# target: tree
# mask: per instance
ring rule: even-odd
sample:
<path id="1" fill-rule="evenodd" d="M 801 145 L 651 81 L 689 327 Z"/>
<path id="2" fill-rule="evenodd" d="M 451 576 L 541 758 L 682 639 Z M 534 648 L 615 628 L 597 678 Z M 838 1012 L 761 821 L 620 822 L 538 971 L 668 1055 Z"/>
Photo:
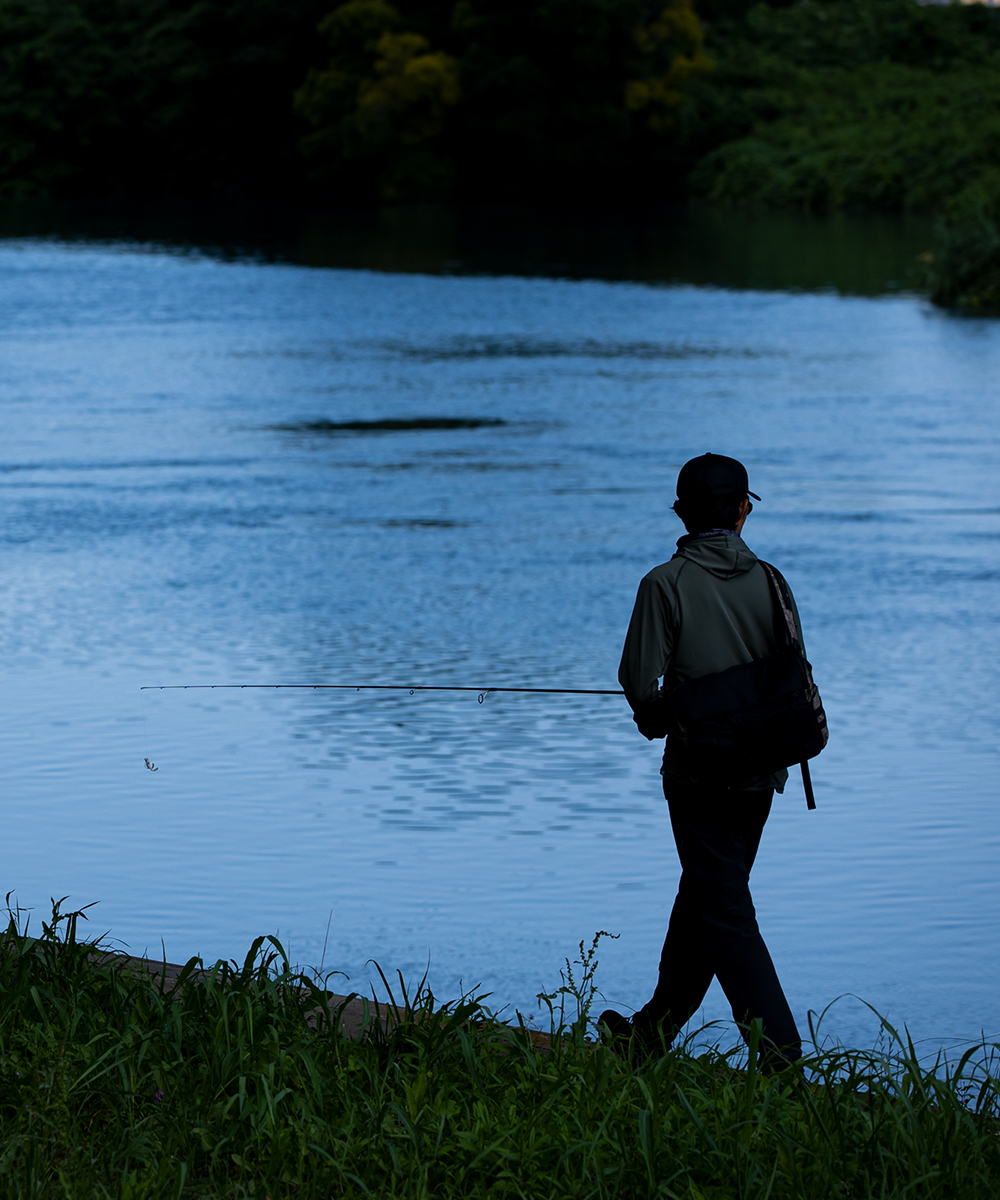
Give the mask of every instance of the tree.
<path id="1" fill-rule="evenodd" d="M 648 12 L 642 0 L 459 0 L 448 14 L 440 5 L 414 0 L 398 8 L 382 0 L 348 0 L 321 23 L 333 52 L 327 69 L 311 72 L 297 96 L 297 110 L 314 127 L 302 144 L 317 177 L 328 180 L 338 193 L 373 193 L 389 199 L 449 193 L 476 200 L 631 200 L 663 185 L 671 163 L 671 132 L 688 83 L 712 66 L 702 51 L 702 30 L 688 0 L 670 0 L 662 10 Z"/>
<path id="2" fill-rule="evenodd" d="M 333 54 L 326 70 L 311 70 L 295 99 L 297 110 L 315 129 L 301 141 L 303 152 L 314 164 L 314 178 L 341 183 L 341 190 L 356 194 L 372 190 L 384 201 L 446 192 L 453 182 L 453 165 L 439 146 L 446 115 L 460 100 L 459 68 L 455 57 L 432 49 L 426 36 L 403 28 L 403 19 L 396 8 L 383 0 L 350 0 L 326 17 L 318 28 L 329 40 Z"/>

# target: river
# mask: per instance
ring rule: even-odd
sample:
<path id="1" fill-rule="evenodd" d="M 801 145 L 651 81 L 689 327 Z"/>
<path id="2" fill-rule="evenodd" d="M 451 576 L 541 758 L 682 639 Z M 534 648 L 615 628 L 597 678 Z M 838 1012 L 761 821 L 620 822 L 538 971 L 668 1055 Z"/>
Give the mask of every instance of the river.
<path id="1" fill-rule="evenodd" d="M 688 246 L 686 266 L 654 271 L 633 247 L 559 268 L 549 243 L 528 262 L 484 235 L 474 250 L 375 250 L 331 233 L 312 257 L 224 252 L 189 243 L 10 230 L 0 245 L 2 816 L 0 883 L 39 925 L 51 896 L 91 908 L 89 929 L 136 953 L 241 958 L 256 934 L 277 934 L 297 964 L 344 971 L 331 986 L 366 989 L 377 964 L 450 998 L 475 985 L 499 1008 L 537 1014 L 535 993 L 558 986 L 561 960 L 600 929 L 621 935 L 601 945 L 598 985 L 624 1011 L 648 998 L 678 873 L 656 763 L 620 698 L 354 692 L 138 690 L 156 684 L 358 682 L 611 688 L 638 578 L 669 556 L 682 529 L 670 511 L 678 466 L 708 449 L 742 458 L 761 497 L 744 533 L 750 546 L 783 569 L 795 592 L 833 736 L 813 768 L 818 810 L 807 813 L 797 779 L 777 798 L 754 873 L 758 916 L 799 1022 L 831 1004 L 822 1035 L 870 1045 L 878 1030 L 867 1003 L 930 1044 L 1000 1035 L 997 756 L 1000 322 L 953 318 L 906 290 L 848 223 L 839 256 L 819 225 L 797 280 L 750 221 L 726 267 Z M 698 1022 L 726 1017 L 725 1001 L 715 984 Z"/>

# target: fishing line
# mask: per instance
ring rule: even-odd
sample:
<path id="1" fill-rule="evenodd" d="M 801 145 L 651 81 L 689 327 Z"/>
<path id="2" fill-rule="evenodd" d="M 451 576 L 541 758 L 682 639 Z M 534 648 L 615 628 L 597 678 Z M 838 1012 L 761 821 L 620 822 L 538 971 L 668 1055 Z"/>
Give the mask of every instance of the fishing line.
<path id="1" fill-rule="evenodd" d="M 482 704 L 489 694 L 496 693 L 583 695 L 607 695 L 624 696 L 624 692 L 619 690 L 559 688 L 510 687 L 494 687 L 482 688 L 463 685 L 381 685 L 364 683 L 360 684 L 222 684 L 180 685 L 145 685 L 139 688 L 140 694 L 147 690 L 243 690 L 252 689 L 275 690 L 349 690 L 359 692 L 363 690 L 388 690 L 407 691 L 411 696 L 418 692 L 472 692 L 478 694 L 478 703 Z M 146 756 L 145 765 L 151 772 L 159 769 Z M 143 719 L 145 731 L 145 711 L 143 707 Z"/>
<path id="2" fill-rule="evenodd" d="M 148 756 L 148 729 L 144 703 L 144 699 L 141 694 L 144 689 L 140 687 L 140 705 L 143 727 L 143 738 L 144 762 L 147 769 L 153 772 L 160 770 L 157 766 L 153 764 Z"/>

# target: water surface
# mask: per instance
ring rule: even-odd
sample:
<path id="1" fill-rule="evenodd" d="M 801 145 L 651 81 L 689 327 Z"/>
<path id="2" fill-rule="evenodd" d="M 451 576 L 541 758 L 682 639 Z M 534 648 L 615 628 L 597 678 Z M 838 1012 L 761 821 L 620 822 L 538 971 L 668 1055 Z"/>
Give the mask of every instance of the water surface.
<path id="1" fill-rule="evenodd" d="M 363 988 L 373 959 L 450 995 L 474 983 L 527 1012 L 557 981 L 561 958 L 600 928 L 622 935 L 603 952 L 599 979 L 608 1000 L 627 1008 L 648 998 L 678 872 L 657 777 L 657 749 L 638 736 L 621 699 L 267 691 L 138 691 L 146 683 L 355 682 L 611 687 L 638 578 L 669 555 L 681 530 L 669 510 L 678 466 L 708 449 L 741 457 L 762 499 L 745 529 L 749 545 L 782 568 L 796 593 L 833 740 L 813 769 L 819 809 L 808 814 L 797 782 L 776 803 L 754 874 L 759 918 L 798 1018 L 852 992 L 927 1039 L 1000 1034 L 997 758 L 1000 323 L 949 318 L 911 295 L 870 297 L 596 280 L 318 268 L 12 238 L 0 244 L 0 646 L 4 694 L 2 887 L 38 914 L 65 893 L 133 952 L 240 956 L 256 934 L 277 931 L 300 963 L 341 969 Z M 844 1039 L 871 1040 L 868 1011 L 850 999 L 835 1006 L 826 1028 Z M 726 1014 L 722 995 L 712 991 L 703 1018 Z"/>

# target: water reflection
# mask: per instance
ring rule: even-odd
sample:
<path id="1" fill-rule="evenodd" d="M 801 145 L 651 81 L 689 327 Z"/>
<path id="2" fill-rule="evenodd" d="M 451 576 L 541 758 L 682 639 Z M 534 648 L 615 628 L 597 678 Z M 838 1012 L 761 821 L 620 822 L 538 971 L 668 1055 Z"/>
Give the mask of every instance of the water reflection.
<path id="1" fill-rule="evenodd" d="M 498 418 L 450 417 L 414 417 L 410 418 L 384 418 L 376 420 L 333 421 L 325 420 L 305 421 L 273 425 L 274 429 L 287 432 L 336 435 L 347 433 L 386 433 L 437 430 L 472 429 L 501 426 L 508 423 Z"/>
<path id="2" fill-rule="evenodd" d="M 22 902 L 42 907 L 51 894 L 101 902 L 101 923 L 139 952 L 239 954 L 257 933 L 279 930 L 301 962 L 319 961 L 329 912 L 335 912 L 327 958 L 363 984 L 370 959 L 430 978 L 444 995 L 473 980 L 526 1010 L 579 940 L 602 928 L 623 934 L 605 953 L 601 977 L 609 1001 L 638 1004 L 649 991 L 677 872 L 651 748 L 617 698 L 445 697 L 272 692 L 142 693 L 145 683 L 356 682 L 611 687 L 638 577 L 669 554 L 679 530 L 668 509 L 679 464 L 710 447 L 747 460 L 760 495 L 747 537 L 794 585 L 835 738 L 814 769 L 819 809 L 810 815 L 794 789 L 776 805 L 757 866 L 757 906 L 798 1017 L 852 990 L 927 1037 L 1000 1031 L 991 961 L 999 949 L 996 656 L 1000 325 L 950 318 L 909 297 L 864 298 L 605 282 L 320 269 L 86 245 L 16 241 L 0 245 L 0 419 L 2 423 L 0 619 L 5 807 L 0 873 Z M 863 1013 L 833 1023 L 845 1037 L 864 1037 Z"/>
<path id="3" fill-rule="evenodd" d="M 926 251 L 932 235 L 931 219 L 916 215 L 845 213 L 773 213 L 692 205 L 603 212 L 586 209 L 552 210 L 427 205 L 369 210 L 338 209 L 314 211 L 267 207 L 235 201 L 148 204 L 76 201 L 71 203 L 8 200 L 0 204 L 0 237 L 56 237 L 192 250 L 230 258 L 406 273 L 507 275 L 687 283 L 725 287 L 806 290 L 829 289 L 845 294 L 875 295 L 921 288 L 920 254 Z"/>

